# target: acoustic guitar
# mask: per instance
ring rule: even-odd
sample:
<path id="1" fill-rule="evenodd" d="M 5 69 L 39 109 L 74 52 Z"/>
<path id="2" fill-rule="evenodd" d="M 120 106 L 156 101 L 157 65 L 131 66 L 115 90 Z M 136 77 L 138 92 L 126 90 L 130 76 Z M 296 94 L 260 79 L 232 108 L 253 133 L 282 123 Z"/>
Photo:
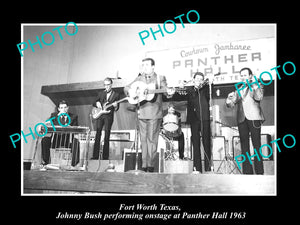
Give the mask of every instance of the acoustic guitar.
<path id="1" fill-rule="evenodd" d="M 135 82 L 131 84 L 130 88 L 128 91 L 128 102 L 131 104 L 135 104 L 139 103 L 143 101 L 150 101 L 154 98 L 155 94 L 162 93 L 167 93 L 167 89 L 166 88 L 162 89 L 156 89 L 156 85 L 155 83 L 151 83 L 147 84 L 145 82 L 141 81 L 135 81 Z M 182 88 L 176 88 L 178 87 L 174 88 L 176 92 L 184 91 L 186 89 Z"/>

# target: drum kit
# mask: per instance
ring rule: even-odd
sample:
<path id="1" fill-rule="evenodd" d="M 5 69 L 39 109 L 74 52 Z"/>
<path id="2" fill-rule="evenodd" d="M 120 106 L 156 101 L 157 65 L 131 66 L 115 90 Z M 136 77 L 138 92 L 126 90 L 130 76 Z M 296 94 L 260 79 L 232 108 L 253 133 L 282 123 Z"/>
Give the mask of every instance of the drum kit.
<path id="1" fill-rule="evenodd" d="M 166 146 L 170 146 L 166 148 L 165 156 L 165 160 L 174 160 L 178 159 L 178 157 L 174 149 L 174 138 L 175 138 L 181 135 L 181 131 L 182 132 L 179 125 L 179 119 L 177 115 L 170 113 L 167 114 L 167 115 L 163 117 L 163 125 L 160 133 L 161 137 L 166 141 Z"/>

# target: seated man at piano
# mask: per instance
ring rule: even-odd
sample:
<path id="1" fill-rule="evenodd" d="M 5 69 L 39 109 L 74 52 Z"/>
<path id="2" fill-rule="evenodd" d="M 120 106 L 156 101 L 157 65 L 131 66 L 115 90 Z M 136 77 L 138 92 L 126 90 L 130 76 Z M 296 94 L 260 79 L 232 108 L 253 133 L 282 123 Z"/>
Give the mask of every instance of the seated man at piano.
<path id="1" fill-rule="evenodd" d="M 79 144 L 78 139 L 74 138 L 73 134 L 65 133 L 60 134 L 58 133 L 54 133 L 49 136 L 44 136 L 41 142 L 43 164 L 45 165 L 49 164 L 51 160 L 50 157 L 50 148 L 71 148 L 72 156 L 72 160 L 71 165 L 74 166 L 79 162 Z M 51 113 L 49 118 L 56 117 L 54 119 L 45 123 L 48 126 L 52 126 L 51 123 L 52 122 L 54 126 L 57 126 L 69 124 L 68 126 L 78 126 L 78 116 L 74 114 L 68 112 L 69 108 L 67 101 L 61 100 L 58 104 L 57 108 L 57 112 Z M 61 113 L 68 114 L 68 116 L 64 115 L 60 116 Z M 70 119 L 72 121 L 67 121 Z"/>

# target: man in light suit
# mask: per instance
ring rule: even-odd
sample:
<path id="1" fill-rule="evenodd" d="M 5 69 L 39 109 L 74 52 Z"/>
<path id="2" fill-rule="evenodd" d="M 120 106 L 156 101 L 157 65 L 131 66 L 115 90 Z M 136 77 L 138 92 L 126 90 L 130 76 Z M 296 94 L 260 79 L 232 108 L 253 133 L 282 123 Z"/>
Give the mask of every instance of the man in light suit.
<path id="1" fill-rule="evenodd" d="M 162 103 L 162 94 L 156 94 L 151 101 L 147 101 L 141 102 L 139 112 L 139 118 L 138 116 L 139 124 L 140 136 L 142 152 L 142 169 L 146 172 L 154 172 L 154 160 L 157 149 L 158 139 L 160 130 L 160 126 L 162 121 L 163 116 Z M 167 88 L 167 84 L 165 76 L 161 76 L 157 75 L 154 71 L 155 65 L 155 61 L 151 58 L 146 58 L 142 60 L 142 74 L 137 77 L 132 83 L 128 85 L 124 88 L 124 93 L 128 96 L 130 96 L 129 92 L 131 84 L 135 82 L 137 81 L 141 81 L 147 84 L 155 84 L 156 89 L 166 89 L 167 93 L 168 93 L 167 97 L 170 97 L 176 92 L 172 89 Z"/>
<path id="2" fill-rule="evenodd" d="M 248 86 L 244 89 L 240 91 L 240 96 L 237 91 L 229 93 L 229 94 L 226 100 L 226 106 L 232 108 L 237 106 L 237 119 L 238 127 L 240 138 L 242 154 L 246 155 L 246 151 L 251 156 L 250 152 L 249 139 L 249 131 L 251 134 L 251 138 L 253 146 L 258 152 L 261 145 L 261 126 L 265 119 L 262 110 L 260 106 L 260 102 L 262 101 L 264 93 L 263 86 L 262 84 L 258 85 L 255 83 L 251 85 L 252 92 Z M 251 69 L 247 68 L 240 69 L 240 80 L 246 83 L 247 78 L 251 84 L 253 75 Z M 259 160 L 255 155 L 254 160 L 255 174 L 263 174 L 264 172 L 262 159 Z M 243 161 L 243 174 L 253 174 L 253 170 L 252 166 L 248 160 Z"/>

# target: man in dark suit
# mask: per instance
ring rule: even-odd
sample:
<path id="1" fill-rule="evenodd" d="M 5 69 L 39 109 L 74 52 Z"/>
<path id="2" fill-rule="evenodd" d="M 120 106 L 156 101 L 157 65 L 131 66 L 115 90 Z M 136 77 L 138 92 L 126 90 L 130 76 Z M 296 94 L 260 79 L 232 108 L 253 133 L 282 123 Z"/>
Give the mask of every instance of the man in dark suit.
<path id="1" fill-rule="evenodd" d="M 237 119 L 238 127 L 240 138 L 242 154 L 246 155 L 246 151 L 250 157 L 249 135 L 249 131 L 251 134 L 251 138 L 253 146 L 257 151 L 261 146 L 261 125 L 264 121 L 264 116 L 261 109 L 260 104 L 263 98 L 263 94 L 264 90 L 262 84 L 258 85 L 254 83 L 251 86 L 252 91 L 250 91 L 248 86 L 244 89 L 240 91 L 240 96 L 237 91 L 229 93 L 229 94 L 226 100 L 226 106 L 232 108 L 237 106 Z M 251 69 L 247 68 L 240 69 L 240 78 L 245 84 L 248 79 L 252 84 L 252 79 L 253 75 Z M 264 174 L 263 162 L 256 157 L 254 157 L 255 173 L 258 174 Z M 253 174 L 252 162 L 251 164 L 248 159 L 243 164 L 243 174 Z"/>
<path id="2" fill-rule="evenodd" d="M 191 127 L 191 135 L 193 150 L 193 154 L 194 168 L 198 171 L 202 172 L 202 166 L 200 146 L 200 131 L 201 133 L 203 146 L 204 148 L 204 164 L 205 171 L 211 171 L 211 132 L 210 123 L 209 100 L 209 85 L 203 85 L 204 81 L 204 75 L 200 72 L 196 72 L 193 77 L 194 83 L 194 87 L 187 87 L 187 122 Z"/>
<path id="3" fill-rule="evenodd" d="M 42 153 L 43 164 L 49 164 L 50 162 L 50 148 L 64 147 L 69 148 L 71 147 L 72 155 L 72 161 L 71 165 L 74 166 L 79 162 L 79 149 L 78 140 L 73 138 L 73 136 L 70 140 L 70 134 L 53 134 L 49 137 L 45 136 L 41 141 Z M 55 118 L 50 121 L 46 122 L 46 125 L 50 125 L 50 123 L 53 123 L 53 125 L 60 126 L 66 125 L 71 126 L 78 126 L 78 116 L 74 114 L 68 112 L 69 108 L 68 104 L 65 100 L 61 100 L 58 104 L 58 112 L 51 113 L 50 119 L 51 118 Z M 68 115 L 63 115 L 66 114 Z"/>
<path id="4" fill-rule="evenodd" d="M 109 142 L 111 129 L 114 119 L 114 112 L 118 110 L 120 104 L 114 103 L 119 100 L 119 93 L 115 92 L 112 88 L 112 86 L 113 82 L 111 78 L 105 78 L 104 80 L 104 84 L 105 90 L 100 92 L 96 100 L 93 105 L 95 107 L 99 108 L 103 108 L 106 102 L 108 104 L 113 104 L 113 106 L 107 109 L 107 113 L 101 115 L 96 121 L 96 134 L 94 148 L 93 155 L 92 159 L 99 159 L 99 155 L 100 145 L 101 135 L 103 127 L 105 132 L 104 138 L 104 142 L 102 158 L 104 160 L 108 160 L 109 158 Z"/>

